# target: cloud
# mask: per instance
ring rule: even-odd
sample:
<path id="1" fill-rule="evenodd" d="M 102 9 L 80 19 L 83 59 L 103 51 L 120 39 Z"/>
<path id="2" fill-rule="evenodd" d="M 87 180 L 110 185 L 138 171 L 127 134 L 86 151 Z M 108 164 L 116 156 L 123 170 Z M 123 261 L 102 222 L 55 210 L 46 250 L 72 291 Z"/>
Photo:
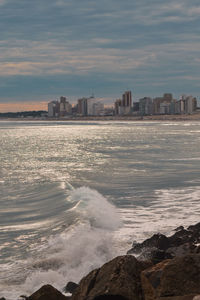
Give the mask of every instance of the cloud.
<path id="1" fill-rule="evenodd" d="M 55 95 L 61 91 L 71 94 L 79 94 L 87 92 L 91 86 L 99 92 L 102 90 L 110 95 L 115 94 L 124 87 L 130 86 L 143 91 L 153 91 L 153 87 L 162 87 L 167 90 L 171 86 L 176 90 L 175 83 L 181 87 L 181 81 L 184 89 L 194 88 L 197 93 L 196 80 L 189 80 L 187 76 L 198 77 L 200 53 L 199 29 L 200 5 L 197 0 L 169 0 L 168 2 L 159 0 L 128 0 L 124 1 L 118 0 L 36 0 L 32 1 L 22 0 L 0 0 L 0 32 L 1 36 L 0 47 L 0 75 L 1 79 L 0 96 L 11 95 L 12 88 L 21 93 L 18 97 L 25 97 L 28 91 L 42 95 Z"/>
<path id="2" fill-rule="evenodd" d="M 6 0 L 0 0 L 0 6 L 5 5 L 6 4 Z"/>
<path id="3" fill-rule="evenodd" d="M 95 46 L 103 43 L 112 42 L 111 40 L 106 40 L 98 39 L 93 41 L 94 43 L 94 47 L 85 47 L 81 49 L 69 49 L 64 46 L 58 45 L 54 41 L 45 43 L 39 42 L 30 42 L 23 41 L 11 42 L 11 44 L 15 44 L 15 47 L 9 47 L 9 43 L 3 45 L 1 42 L 1 49 L 0 58 L 2 62 L 0 66 L 0 73 L 5 76 L 14 75 L 46 75 L 62 73 L 65 74 L 83 74 L 96 71 L 101 72 L 106 72 L 110 73 L 114 72 L 123 73 L 129 70 L 136 69 L 142 66 L 150 63 L 154 60 L 154 56 L 151 52 L 134 49 L 129 49 L 125 50 L 112 48 L 103 49 Z"/>
<path id="4" fill-rule="evenodd" d="M 81 75 L 99 73 L 106 73 L 110 74 L 114 73 L 123 74 L 146 68 L 155 68 L 156 66 L 166 68 L 165 64 L 167 65 L 175 64 L 180 67 L 180 63 L 188 67 L 188 64 L 195 66 L 199 58 L 199 54 L 200 42 L 197 41 L 197 35 L 190 36 L 191 43 L 186 42 L 182 36 L 176 36 L 177 42 L 155 44 L 133 48 L 129 47 L 126 49 L 115 48 L 111 45 L 115 43 L 115 39 L 102 39 L 98 38 L 91 40 L 90 44 L 77 41 L 68 47 L 65 43 L 57 44 L 56 39 L 48 42 L 15 40 L 3 43 L 0 43 L 1 52 L 0 53 L 0 58 L 2 62 L 0 66 L 0 72 L 1 76 L 22 75 L 31 75 L 72 74 L 76 74 Z M 121 43 L 127 41 L 122 39 Z"/>

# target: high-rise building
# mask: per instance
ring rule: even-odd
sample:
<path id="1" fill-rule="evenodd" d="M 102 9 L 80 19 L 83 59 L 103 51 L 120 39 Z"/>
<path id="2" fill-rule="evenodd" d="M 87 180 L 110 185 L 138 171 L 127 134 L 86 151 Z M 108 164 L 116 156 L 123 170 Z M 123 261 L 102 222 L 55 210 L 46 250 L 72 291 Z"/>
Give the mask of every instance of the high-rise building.
<path id="1" fill-rule="evenodd" d="M 187 114 L 191 114 L 195 111 L 197 106 L 197 102 L 196 98 L 195 98 L 192 96 L 187 96 L 185 100 L 185 113 Z"/>
<path id="2" fill-rule="evenodd" d="M 132 96 L 131 91 L 127 91 L 122 95 L 122 99 L 117 99 L 115 102 L 115 114 L 118 115 L 126 115 L 131 114 L 132 110 Z"/>
<path id="3" fill-rule="evenodd" d="M 173 95 L 170 93 L 164 93 L 163 97 L 163 101 L 170 103 L 173 99 Z"/>
<path id="4" fill-rule="evenodd" d="M 140 115 L 152 115 L 153 113 L 153 102 L 151 98 L 149 97 L 145 97 L 139 100 L 139 109 Z"/>
<path id="5" fill-rule="evenodd" d="M 104 104 L 100 102 L 95 102 L 93 105 L 93 115 L 96 116 L 103 115 L 104 113 Z"/>
<path id="6" fill-rule="evenodd" d="M 164 97 L 158 97 L 153 99 L 153 113 L 156 114 L 169 114 L 170 112 L 170 107 L 172 100 L 173 102 L 173 97 L 171 93 L 166 93 L 162 96 Z"/>
<path id="7" fill-rule="evenodd" d="M 78 106 L 77 110 L 78 114 L 83 115 L 81 116 L 86 116 L 87 114 L 87 98 L 82 98 L 78 99 Z"/>
<path id="8" fill-rule="evenodd" d="M 71 104 L 67 101 L 66 97 L 61 96 L 60 99 L 60 115 L 61 117 L 71 114 L 72 110 L 72 108 Z"/>
<path id="9" fill-rule="evenodd" d="M 166 101 L 162 101 L 160 104 L 160 114 L 170 114 L 170 106 L 172 104 Z"/>
<path id="10" fill-rule="evenodd" d="M 94 111 L 93 107 L 95 102 L 95 98 L 92 96 L 89 98 L 87 98 L 87 115 L 94 115 Z"/>
<path id="11" fill-rule="evenodd" d="M 131 107 L 132 105 L 132 96 L 131 91 L 126 91 L 122 96 L 122 102 L 124 107 Z"/>
<path id="12" fill-rule="evenodd" d="M 139 102 L 133 102 L 133 113 L 138 113 L 139 111 Z"/>
<path id="13" fill-rule="evenodd" d="M 120 113 L 120 108 L 122 105 L 122 100 L 121 99 L 117 99 L 114 104 L 115 110 L 115 115 L 119 115 Z"/>
<path id="14" fill-rule="evenodd" d="M 48 117 L 57 117 L 59 116 L 60 106 L 58 101 L 52 101 L 48 103 Z"/>
<path id="15" fill-rule="evenodd" d="M 84 98 L 78 99 L 78 105 L 77 103 L 78 110 L 78 114 L 82 115 L 83 116 L 90 116 L 103 114 L 104 106 L 101 102 L 96 100 L 92 95 L 90 98 Z"/>

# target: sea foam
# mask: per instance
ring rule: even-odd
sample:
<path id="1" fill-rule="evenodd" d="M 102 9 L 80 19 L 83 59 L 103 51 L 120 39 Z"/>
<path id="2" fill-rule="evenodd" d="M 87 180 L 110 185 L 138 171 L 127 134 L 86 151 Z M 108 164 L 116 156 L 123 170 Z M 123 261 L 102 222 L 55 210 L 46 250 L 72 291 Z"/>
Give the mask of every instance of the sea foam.
<path id="1" fill-rule="evenodd" d="M 36 256 L 28 259 L 26 264 L 27 274 L 25 281 L 22 285 L 17 287 L 19 293 L 29 295 L 43 285 L 49 283 L 61 291 L 68 281 L 73 281 L 77 282 L 90 271 L 98 267 L 118 254 L 113 240 L 114 232 L 120 228 L 122 224 L 118 213 L 116 209 L 108 200 L 95 190 L 86 187 L 82 187 L 70 191 L 66 201 L 71 203 L 71 209 L 66 211 L 66 215 L 70 213 L 73 214 L 74 223 L 59 234 L 53 235 L 45 242 L 45 246 L 38 248 L 38 252 Z M 12 299 L 11 290 L 9 295 L 4 293 L 4 297 Z M 16 294 L 16 286 L 15 288 L 15 296 Z"/>

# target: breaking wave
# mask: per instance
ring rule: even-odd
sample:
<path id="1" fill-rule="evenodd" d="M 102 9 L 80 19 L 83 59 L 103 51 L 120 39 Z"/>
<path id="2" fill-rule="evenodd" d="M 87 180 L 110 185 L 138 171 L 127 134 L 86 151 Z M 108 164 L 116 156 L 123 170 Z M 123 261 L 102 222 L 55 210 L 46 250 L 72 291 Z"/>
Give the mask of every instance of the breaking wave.
<path id="1" fill-rule="evenodd" d="M 61 291 L 68 281 L 78 281 L 86 274 L 93 269 L 98 267 L 118 254 L 117 247 L 114 247 L 115 242 L 113 240 L 114 232 L 122 226 L 118 212 L 115 207 L 111 204 L 98 192 L 87 187 L 82 187 L 77 189 L 72 190 L 66 200 L 71 208 L 66 210 L 66 218 L 70 217 L 73 221 L 71 225 L 58 234 L 53 235 L 45 241 L 37 246 L 36 252 L 25 261 L 16 263 L 16 266 L 11 267 L 19 270 L 15 274 L 15 278 L 9 278 L 11 288 L 4 290 L 1 289 L 2 296 L 6 297 L 6 299 L 12 299 L 16 298 L 16 293 L 29 295 L 44 284 L 52 284 Z M 23 284 L 17 284 L 22 280 Z M 16 275 L 19 277 L 17 281 Z"/>

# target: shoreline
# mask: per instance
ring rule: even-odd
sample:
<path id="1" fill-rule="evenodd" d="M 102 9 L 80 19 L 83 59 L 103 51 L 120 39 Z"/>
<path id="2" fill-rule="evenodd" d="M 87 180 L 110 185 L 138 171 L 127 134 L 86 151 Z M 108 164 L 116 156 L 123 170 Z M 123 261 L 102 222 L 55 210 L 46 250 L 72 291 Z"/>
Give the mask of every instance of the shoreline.
<path id="1" fill-rule="evenodd" d="M 84 116 L 80 116 L 65 118 L 13 118 L 6 118 L 0 117 L 0 121 L 48 121 L 56 121 L 56 122 L 60 121 L 64 122 L 73 121 L 138 121 L 189 121 L 200 121 L 200 112 L 199 112 L 189 115 L 160 115 L 142 116 L 144 117 L 138 116 Z"/>
<path id="2" fill-rule="evenodd" d="M 137 300 L 156 300 L 160 299 L 171 300 L 200 300 L 200 276 L 198 276 L 200 269 L 200 248 L 199 244 L 200 238 L 200 222 L 186 228 L 182 225 L 174 229 L 172 235 L 168 236 L 159 233 L 155 233 L 149 238 L 140 243 L 134 241 L 131 249 L 123 255 L 117 256 L 87 273 L 77 282 L 66 280 L 66 284 L 62 289 L 58 289 L 49 283 L 42 283 L 30 296 L 22 295 L 19 297 L 29 300 L 46 300 L 50 299 L 59 300 L 90 300 L 105 299 L 128 300 L 136 299 Z M 2 300 L 7 298 L 1 297 Z"/>

